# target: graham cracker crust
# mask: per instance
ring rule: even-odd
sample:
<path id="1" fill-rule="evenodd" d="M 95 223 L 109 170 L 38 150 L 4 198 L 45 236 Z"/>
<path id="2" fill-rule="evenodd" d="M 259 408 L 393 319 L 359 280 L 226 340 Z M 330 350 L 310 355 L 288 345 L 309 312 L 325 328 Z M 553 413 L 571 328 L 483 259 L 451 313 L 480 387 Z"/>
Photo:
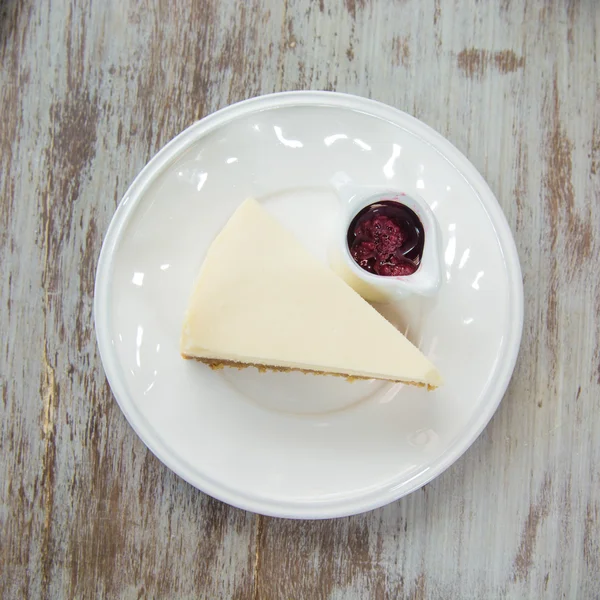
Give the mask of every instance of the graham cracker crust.
<path id="1" fill-rule="evenodd" d="M 250 367 L 256 368 L 259 372 L 264 373 L 268 371 L 288 372 L 295 371 L 307 374 L 320 375 L 327 375 L 345 378 L 348 381 L 377 379 L 385 381 L 391 381 L 425 388 L 429 391 L 436 389 L 436 387 L 424 383 L 401 380 L 393 380 L 382 378 L 378 378 L 358 376 L 351 376 L 342 374 L 316 370 L 295 368 L 271 366 L 260 364 L 218 359 L 203 358 L 182 354 L 183 358 L 200 362 L 205 364 L 213 370 L 220 370 L 226 367 L 236 368 L 239 370 Z"/>

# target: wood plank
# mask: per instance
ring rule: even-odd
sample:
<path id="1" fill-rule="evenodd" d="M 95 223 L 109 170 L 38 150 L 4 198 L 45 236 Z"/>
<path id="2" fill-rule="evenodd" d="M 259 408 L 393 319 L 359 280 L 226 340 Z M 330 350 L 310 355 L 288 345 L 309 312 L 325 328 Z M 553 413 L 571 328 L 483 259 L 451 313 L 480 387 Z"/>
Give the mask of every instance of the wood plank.
<path id="1" fill-rule="evenodd" d="M 162 144 L 204 113 L 228 102 L 222 82 L 203 81 L 214 73 L 225 74 L 214 64 L 223 58 L 201 51 L 232 17 L 234 8 L 216 15 L 214 3 L 172 15 L 166 2 L 139 12 L 134 3 L 53 3 L 47 6 L 36 3 L 9 6 L 3 45 L 3 103 L 10 111 L 2 116 L 3 266 L 2 330 L 8 332 L 3 345 L 3 379 L 2 480 L 4 484 L 2 530 L 4 565 L 0 597 L 11 597 L 195 597 L 199 588 L 210 597 L 235 597 L 252 585 L 254 518 L 198 493 L 160 464 L 145 448 L 126 423 L 105 383 L 93 332 L 92 302 L 95 266 L 103 236 L 118 200 L 137 171 Z M 204 55 L 202 64 L 180 62 L 180 41 L 165 41 L 165 32 L 180 29 L 190 14 L 195 18 L 185 22 L 187 53 Z M 221 35 L 222 52 L 229 53 Z"/>

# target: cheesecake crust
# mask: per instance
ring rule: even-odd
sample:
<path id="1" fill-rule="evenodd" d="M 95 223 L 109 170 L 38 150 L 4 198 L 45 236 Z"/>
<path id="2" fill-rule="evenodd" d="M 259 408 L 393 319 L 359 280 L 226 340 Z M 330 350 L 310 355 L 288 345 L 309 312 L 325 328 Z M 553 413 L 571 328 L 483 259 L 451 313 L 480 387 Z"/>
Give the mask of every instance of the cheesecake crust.
<path id="1" fill-rule="evenodd" d="M 264 373 L 268 371 L 288 372 L 295 371 L 307 374 L 320 375 L 328 375 L 342 377 L 348 381 L 377 379 L 385 381 L 391 381 L 397 383 L 402 383 L 419 387 L 426 388 L 430 391 L 437 388 L 428 384 L 403 380 L 394 380 L 383 378 L 378 378 L 358 376 L 352 376 L 324 371 L 298 368 L 272 366 L 255 363 L 250 363 L 212 358 L 198 357 L 181 353 L 183 358 L 200 362 L 207 365 L 213 370 L 221 370 L 226 367 L 236 368 L 239 370 L 250 367 L 256 368 L 259 372 Z"/>

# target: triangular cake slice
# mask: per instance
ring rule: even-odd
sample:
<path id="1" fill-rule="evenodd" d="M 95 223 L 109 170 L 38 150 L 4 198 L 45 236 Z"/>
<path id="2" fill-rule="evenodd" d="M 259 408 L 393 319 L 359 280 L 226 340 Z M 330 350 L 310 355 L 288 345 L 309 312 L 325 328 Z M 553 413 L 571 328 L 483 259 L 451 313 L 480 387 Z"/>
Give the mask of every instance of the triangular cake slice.
<path id="1" fill-rule="evenodd" d="M 183 357 L 201 361 L 214 368 L 255 366 L 261 369 L 292 370 L 357 378 L 389 380 L 434 388 L 441 384 L 441 377 L 430 361 L 402 334 L 332 271 L 310 254 L 298 240 L 254 200 L 248 199 L 238 208 L 210 247 L 191 296 L 182 331 L 181 352 Z"/>

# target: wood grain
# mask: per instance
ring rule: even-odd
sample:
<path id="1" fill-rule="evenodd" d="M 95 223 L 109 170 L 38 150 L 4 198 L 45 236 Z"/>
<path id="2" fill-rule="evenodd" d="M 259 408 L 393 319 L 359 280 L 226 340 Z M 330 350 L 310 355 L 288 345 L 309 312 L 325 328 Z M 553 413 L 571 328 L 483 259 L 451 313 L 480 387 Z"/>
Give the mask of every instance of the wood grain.
<path id="1" fill-rule="evenodd" d="M 593 0 L 447 0 L 236 0 L 88 0 L 0 0 L 0 382 L 2 407 L 0 433 L 0 598 L 600 598 L 600 45 L 600 6 Z M 93 334 L 92 303 L 95 267 L 103 236 L 119 198 L 140 168 L 165 142 L 195 120 L 227 104 L 254 95 L 289 89 L 328 89 L 364 95 L 406 110 L 440 131 L 471 159 L 495 191 L 514 232 L 522 264 L 526 299 L 524 338 L 517 369 L 501 408 L 477 442 L 453 467 L 425 488 L 385 508 L 352 518 L 320 522 L 275 520 L 242 512 L 210 499 L 173 475 L 144 448 L 121 414 L 105 381 Z"/>

